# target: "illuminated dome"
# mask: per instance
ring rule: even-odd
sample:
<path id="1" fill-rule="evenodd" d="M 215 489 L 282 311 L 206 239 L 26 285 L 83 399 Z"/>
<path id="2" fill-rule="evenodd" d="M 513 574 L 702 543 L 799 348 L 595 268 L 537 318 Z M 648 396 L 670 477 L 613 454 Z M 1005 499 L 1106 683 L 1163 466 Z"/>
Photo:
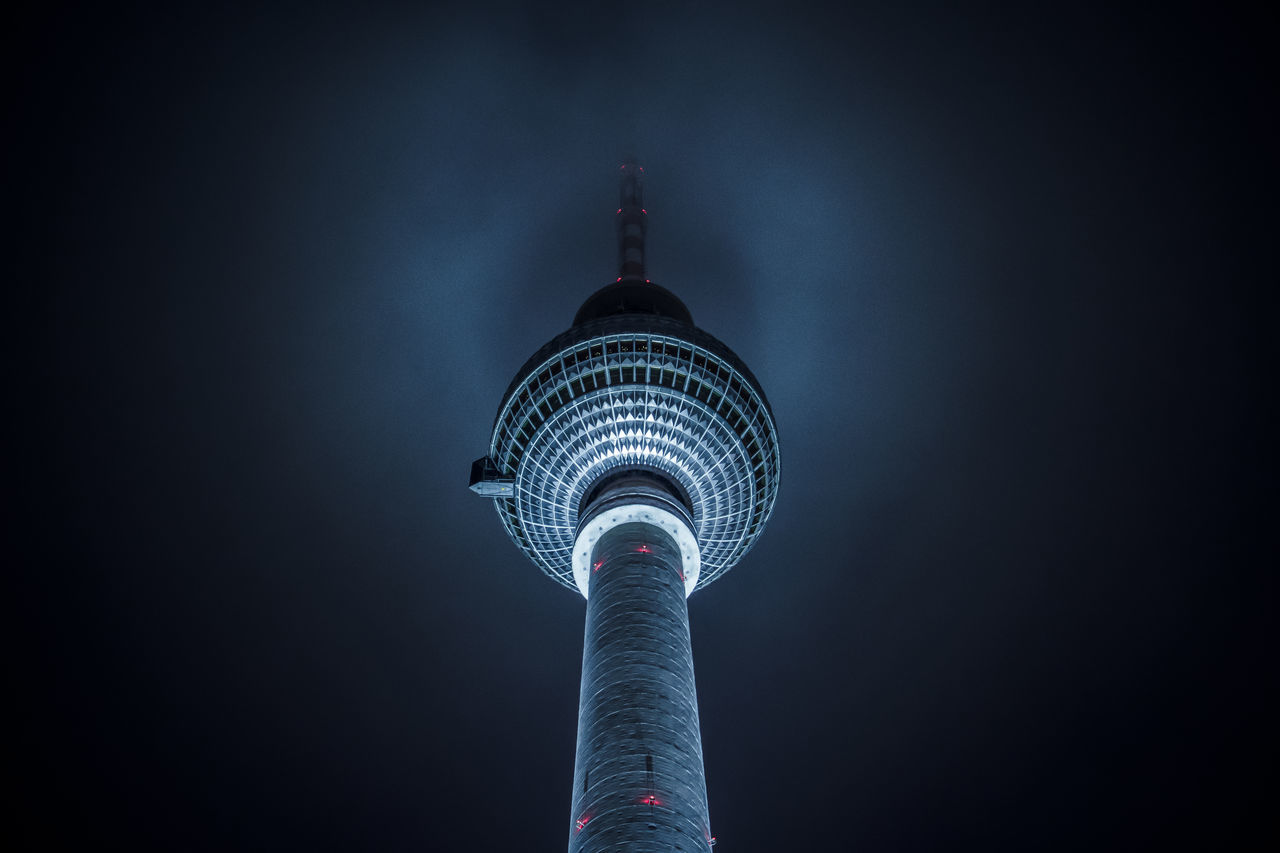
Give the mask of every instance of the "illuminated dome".
<path id="1" fill-rule="evenodd" d="M 779 482 L 778 446 L 772 414 L 758 383 L 738 357 L 718 340 L 692 325 L 688 310 L 670 292 L 642 281 L 633 283 L 632 305 L 642 303 L 646 288 L 663 311 L 608 313 L 600 307 L 617 304 L 618 286 L 613 284 L 592 295 L 577 315 L 582 321 L 541 348 L 521 369 L 500 405 L 490 446 L 491 480 L 507 484 L 508 493 L 496 501 L 498 513 L 512 539 L 546 574 L 570 588 L 581 589 L 573 574 L 572 554 L 581 510 L 597 484 L 619 470 L 642 470 L 666 481 L 690 511 L 700 553 L 700 571 L 687 580 L 688 591 L 707 585 L 733 566 L 750 549 L 772 510 Z"/>

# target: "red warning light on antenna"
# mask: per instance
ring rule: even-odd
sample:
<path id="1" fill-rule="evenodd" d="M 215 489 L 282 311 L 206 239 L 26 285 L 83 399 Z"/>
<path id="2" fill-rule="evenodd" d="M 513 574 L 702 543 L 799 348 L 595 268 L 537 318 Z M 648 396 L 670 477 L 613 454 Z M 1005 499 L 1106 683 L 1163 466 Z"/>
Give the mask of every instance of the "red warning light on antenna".
<path id="1" fill-rule="evenodd" d="M 642 545 L 636 548 L 636 552 L 648 554 L 652 552 L 649 546 L 645 545 Z"/>
<path id="2" fill-rule="evenodd" d="M 597 572 L 601 567 L 605 561 L 604 559 L 600 559 L 593 564 L 593 572 Z"/>
<path id="3" fill-rule="evenodd" d="M 591 818 L 589 815 L 584 815 L 583 817 L 577 820 L 575 824 L 576 828 L 575 832 L 580 832 L 589 822 Z"/>

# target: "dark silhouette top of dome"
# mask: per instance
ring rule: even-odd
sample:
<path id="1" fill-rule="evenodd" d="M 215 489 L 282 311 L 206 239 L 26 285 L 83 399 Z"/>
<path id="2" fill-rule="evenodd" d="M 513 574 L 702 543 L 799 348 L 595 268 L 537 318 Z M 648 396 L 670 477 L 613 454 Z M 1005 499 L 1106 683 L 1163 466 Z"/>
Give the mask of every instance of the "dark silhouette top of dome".
<path id="1" fill-rule="evenodd" d="M 585 301 L 574 317 L 573 325 L 577 326 L 589 321 L 617 315 L 642 315 L 666 317 L 693 326 L 691 313 L 681 300 L 671 291 L 650 282 L 635 280 L 622 280 L 606 286 L 597 291 Z"/>

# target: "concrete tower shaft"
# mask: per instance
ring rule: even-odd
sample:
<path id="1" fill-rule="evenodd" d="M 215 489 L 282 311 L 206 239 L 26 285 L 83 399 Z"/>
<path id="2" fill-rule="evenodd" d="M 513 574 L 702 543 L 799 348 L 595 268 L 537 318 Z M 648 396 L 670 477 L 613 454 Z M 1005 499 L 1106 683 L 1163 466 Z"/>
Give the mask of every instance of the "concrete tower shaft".
<path id="1" fill-rule="evenodd" d="M 608 530 L 594 546 L 586 622 L 569 852 L 642 851 L 706 850 L 710 833 L 690 635 L 679 545 L 664 530 L 647 523 L 626 523 Z"/>

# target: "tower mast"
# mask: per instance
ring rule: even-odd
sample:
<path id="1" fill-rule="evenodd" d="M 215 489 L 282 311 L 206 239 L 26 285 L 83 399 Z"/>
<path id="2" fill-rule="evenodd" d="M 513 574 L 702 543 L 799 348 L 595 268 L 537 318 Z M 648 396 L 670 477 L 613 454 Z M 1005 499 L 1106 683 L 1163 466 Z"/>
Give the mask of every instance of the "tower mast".
<path id="1" fill-rule="evenodd" d="M 636 280 L 645 281 L 645 239 L 647 227 L 647 212 L 643 206 L 643 167 L 631 157 L 620 166 L 620 190 L 619 207 L 616 215 L 619 252 L 619 281 Z"/>

